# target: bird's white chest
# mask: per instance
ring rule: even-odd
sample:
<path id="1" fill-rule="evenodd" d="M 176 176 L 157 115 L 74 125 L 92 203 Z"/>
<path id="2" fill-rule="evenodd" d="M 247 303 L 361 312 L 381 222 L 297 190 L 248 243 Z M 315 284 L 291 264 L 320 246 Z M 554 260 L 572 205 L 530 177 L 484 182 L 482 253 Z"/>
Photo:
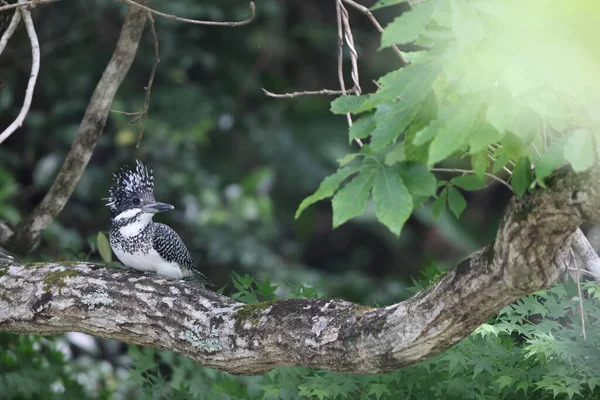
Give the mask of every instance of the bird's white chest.
<path id="1" fill-rule="evenodd" d="M 169 262 L 165 260 L 152 248 L 146 253 L 141 251 L 132 253 L 125 252 L 118 246 L 114 246 L 113 250 L 118 259 L 126 266 L 140 271 L 149 272 L 155 272 L 160 275 L 162 275 L 176 279 L 182 279 L 183 275 L 180 266 L 174 262 Z"/>
<path id="2" fill-rule="evenodd" d="M 136 221 L 126 225 L 119 228 L 119 233 L 125 238 L 131 238 L 136 236 L 140 234 L 148 225 L 149 221 L 144 218 L 140 218 L 140 219 Z"/>
<path id="3" fill-rule="evenodd" d="M 152 220 L 152 214 L 148 213 L 143 213 L 141 209 L 132 209 L 124 212 L 115 218 L 115 221 L 125 218 L 132 218 L 139 215 L 139 218 L 119 228 L 119 233 L 122 239 L 139 245 L 128 246 L 129 251 L 125 251 L 119 243 L 114 243 L 111 237 L 111 248 L 119 260 L 128 267 L 141 271 L 148 272 L 152 272 L 176 279 L 182 279 L 183 275 L 182 271 L 178 263 L 167 261 L 160 256 L 157 251 L 152 248 L 152 243 L 150 238 L 144 238 L 143 232 Z"/>

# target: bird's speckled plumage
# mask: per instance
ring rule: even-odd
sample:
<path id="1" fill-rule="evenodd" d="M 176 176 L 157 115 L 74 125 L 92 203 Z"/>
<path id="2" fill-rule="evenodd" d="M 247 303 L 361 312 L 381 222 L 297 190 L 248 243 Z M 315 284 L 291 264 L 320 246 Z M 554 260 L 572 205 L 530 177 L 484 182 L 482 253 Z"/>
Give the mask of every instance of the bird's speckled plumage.
<path id="1" fill-rule="evenodd" d="M 176 279 L 189 278 L 196 279 L 205 284 L 210 282 L 198 269 L 189 252 L 178 234 L 167 225 L 153 222 L 152 217 L 155 212 L 166 211 L 174 207 L 156 202 L 153 195 L 154 181 L 152 170 L 148 169 L 138 160 L 135 169 L 122 168 L 120 172 L 114 175 L 115 179 L 115 186 L 111 187 L 107 205 L 111 208 L 112 225 L 109 239 L 111 247 L 119 260 L 128 267 L 143 271 L 150 271 Z"/>

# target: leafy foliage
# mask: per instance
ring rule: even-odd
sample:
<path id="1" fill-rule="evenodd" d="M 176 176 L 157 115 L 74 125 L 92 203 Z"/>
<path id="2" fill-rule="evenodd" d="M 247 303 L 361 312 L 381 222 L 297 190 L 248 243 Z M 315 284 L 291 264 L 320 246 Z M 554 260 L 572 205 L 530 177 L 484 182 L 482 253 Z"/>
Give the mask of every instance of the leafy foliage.
<path id="1" fill-rule="evenodd" d="M 0 387 L 3 399 L 62 399 L 66 396 L 73 398 L 83 398 L 85 393 L 83 385 L 78 383 L 63 354 L 54 343 L 38 336 L 28 335 L 16 335 L 0 333 Z"/>
<path id="2" fill-rule="evenodd" d="M 454 156 L 471 157 L 474 172 L 482 179 L 489 170 L 488 152 L 494 163 L 491 173 L 497 173 L 509 163 L 514 167 L 511 181 L 514 192 L 519 196 L 532 189 L 564 162 L 569 162 L 575 171 L 583 171 L 591 167 L 598 157 L 600 126 L 595 110 L 598 106 L 600 89 L 595 74 L 600 54 L 591 34 L 594 23 L 592 15 L 600 11 L 600 5 L 580 0 L 566 6 L 558 1 L 547 2 L 542 0 L 498 2 L 493 0 L 457 0 L 448 2 L 429 0 L 412 4 L 412 9 L 403 13 L 386 27 L 381 38 L 381 47 L 411 43 L 419 50 L 407 54 L 410 65 L 381 77 L 376 93 L 336 98 L 331 104 L 331 111 L 338 114 L 351 113 L 360 117 L 350 130 L 350 137 L 369 138 L 368 150 L 362 149 L 359 153 L 368 153 L 367 162 L 402 164 L 415 161 L 430 169 Z M 361 192 L 357 204 L 342 200 L 359 186 L 364 189 L 373 178 L 361 173 L 361 177 L 351 181 L 332 198 L 334 227 L 361 213 L 365 207 L 365 190 Z M 373 191 L 373 202 L 380 207 L 376 217 L 398 236 L 404 220 L 415 206 L 399 195 L 398 200 L 402 209 L 381 210 L 386 206 Z M 437 216 L 446 201 L 457 218 L 467 206 L 464 198 L 453 186 L 441 190 L 432 208 Z M 400 174 L 398 169 L 386 171 L 386 182 L 399 182 Z M 375 9 L 399 3 L 394 1 L 376 2 Z M 335 194 L 320 192 L 320 199 Z M 308 204 L 302 203 L 299 212 Z"/>

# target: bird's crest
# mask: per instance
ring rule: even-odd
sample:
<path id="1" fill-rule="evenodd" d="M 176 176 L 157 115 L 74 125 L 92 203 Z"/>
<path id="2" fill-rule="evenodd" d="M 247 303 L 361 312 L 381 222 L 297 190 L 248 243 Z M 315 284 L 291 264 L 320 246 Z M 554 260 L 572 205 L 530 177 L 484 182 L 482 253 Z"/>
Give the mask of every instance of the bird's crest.
<path id="1" fill-rule="evenodd" d="M 148 169 L 142 162 L 136 160 L 136 165 L 134 170 L 126 166 L 121 168 L 120 172 L 113 174 L 115 183 L 109 190 L 108 204 L 105 204 L 113 209 L 119 208 L 119 202 L 127 198 L 134 197 L 142 197 L 153 196 L 154 182 L 154 178 L 152 169 Z"/>

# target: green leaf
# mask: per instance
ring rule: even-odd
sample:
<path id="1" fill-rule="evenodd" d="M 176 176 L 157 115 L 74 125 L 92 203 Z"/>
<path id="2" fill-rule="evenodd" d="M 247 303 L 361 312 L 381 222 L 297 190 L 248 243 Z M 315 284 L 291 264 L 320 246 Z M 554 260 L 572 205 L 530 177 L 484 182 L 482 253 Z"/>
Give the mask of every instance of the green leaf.
<path id="1" fill-rule="evenodd" d="M 498 87 L 493 93 L 492 99 L 486 111 L 485 118 L 497 132 L 501 134 L 509 127 L 516 116 L 518 110 L 515 100 L 506 89 L 502 87 Z"/>
<path id="2" fill-rule="evenodd" d="M 425 128 L 424 132 L 418 134 L 427 137 L 433 135 L 434 137 L 429 149 L 428 165 L 432 166 L 436 163 L 443 160 L 461 148 L 471 133 L 471 131 L 477 120 L 478 108 L 474 102 L 470 102 L 448 112 L 445 117 L 439 118 Z"/>
<path id="3" fill-rule="evenodd" d="M 434 196 L 437 189 L 437 182 L 435 176 L 423 166 L 418 164 L 403 164 L 397 167 L 401 178 L 403 182 L 409 191 L 413 199 L 413 208 L 421 204 L 432 196 Z"/>
<path id="4" fill-rule="evenodd" d="M 520 196 L 526 192 L 533 180 L 532 177 L 531 163 L 527 157 L 521 157 L 517 162 L 513 171 L 511 180 L 511 184 L 515 193 Z"/>
<path id="5" fill-rule="evenodd" d="M 362 117 L 355 121 L 349 129 L 349 144 L 356 138 L 362 139 L 367 137 L 375 130 L 376 126 L 374 116 L 371 114 Z"/>
<path id="6" fill-rule="evenodd" d="M 467 47 L 473 47 L 477 45 L 483 36 L 483 30 L 479 18 L 475 9 L 471 6 L 470 2 L 463 1 L 451 0 L 452 26 L 452 30 L 455 36 L 459 49 L 463 50 Z"/>
<path id="7" fill-rule="evenodd" d="M 391 107 L 387 106 L 380 106 L 375 114 L 376 128 L 372 133 L 371 146 L 375 151 L 383 149 L 388 144 L 396 139 L 409 125 L 417 113 L 420 107 L 420 103 L 413 103 L 407 108 L 404 103 L 398 102 Z"/>
<path id="8" fill-rule="evenodd" d="M 374 394 L 375 395 L 377 400 L 378 400 L 384 395 L 391 395 L 391 393 L 387 384 L 379 383 L 374 383 L 369 386 L 369 390 L 367 394 L 369 396 Z"/>
<path id="9" fill-rule="evenodd" d="M 332 200 L 333 214 L 333 227 L 336 228 L 350 219 L 359 215 L 364 211 L 370 190 L 373 184 L 373 180 L 375 173 L 375 168 L 363 168 L 358 176 L 346 184 L 335 195 Z"/>
<path id="10" fill-rule="evenodd" d="M 513 160 L 518 160 L 522 156 L 527 156 L 528 152 L 527 150 L 530 144 L 524 141 L 523 138 L 507 130 L 502 140 L 502 152 L 508 153 L 509 158 Z"/>
<path id="11" fill-rule="evenodd" d="M 462 213 L 467 205 L 466 201 L 460 192 L 456 188 L 452 186 L 448 188 L 448 204 L 450 209 L 458 219 Z"/>
<path id="12" fill-rule="evenodd" d="M 410 161 L 414 161 L 422 164 L 426 164 L 428 155 L 428 146 L 426 143 L 420 144 L 415 144 L 415 139 L 419 132 L 429 124 L 433 120 L 437 118 L 437 112 L 438 108 L 437 103 L 437 99 L 433 92 L 430 92 L 423 102 L 418 114 L 413 119 L 409 127 L 405 133 L 405 151 L 406 159 Z"/>
<path id="13" fill-rule="evenodd" d="M 448 187 L 445 187 L 440 193 L 437 198 L 433 204 L 431 209 L 433 218 L 437 221 L 446 204 L 448 196 Z"/>
<path id="14" fill-rule="evenodd" d="M 370 101 L 370 95 L 362 95 L 358 96 L 352 95 L 345 95 L 337 98 L 332 101 L 331 106 L 331 112 L 335 114 L 360 113 L 374 108 L 377 104 L 376 102 Z"/>
<path id="15" fill-rule="evenodd" d="M 405 161 L 406 157 L 405 156 L 405 141 L 398 143 L 393 146 L 390 152 L 388 152 L 385 158 L 385 165 L 391 166 L 395 164 L 400 162 Z"/>
<path id="16" fill-rule="evenodd" d="M 509 387 L 512 385 L 513 381 L 513 377 L 505 375 L 506 376 L 500 376 L 495 382 L 499 385 L 499 389 L 501 389 L 505 387 Z"/>
<path id="17" fill-rule="evenodd" d="M 397 172 L 388 167 L 381 167 L 375 177 L 373 187 L 373 198 L 375 205 L 375 213 L 378 220 L 386 226 L 394 235 L 399 236 L 403 225 L 412 212 L 413 206 L 412 198 L 408 190 Z"/>
<path id="18" fill-rule="evenodd" d="M 369 9 L 371 10 L 375 10 L 381 8 L 390 6 L 402 3 L 408 1 L 406 0 L 379 0 Z"/>
<path id="19" fill-rule="evenodd" d="M 458 176 L 452 179 L 451 183 L 463 189 L 470 191 L 475 191 L 484 188 L 486 184 L 485 180 L 476 175 L 471 174 L 467 175 Z"/>
<path id="20" fill-rule="evenodd" d="M 411 42 L 415 40 L 419 37 L 431 20 L 431 16 L 438 2 L 434 1 L 426 1 L 413 6 L 412 10 L 406 11 L 389 24 L 387 25 L 382 34 L 381 41 L 381 48 L 385 48 L 397 44 L 402 44 Z"/>
<path id="21" fill-rule="evenodd" d="M 495 174 L 499 172 L 508 163 L 510 159 L 509 155 L 503 152 L 499 153 L 497 150 L 494 154 L 497 156 L 496 160 L 493 165 L 492 170 L 493 173 Z"/>
<path id="22" fill-rule="evenodd" d="M 499 133 L 494 127 L 484 120 L 480 120 L 475 126 L 472 130 L 472 132 L 469 138 L 469 151 L 472 153 L 478 152 L 483 150 L 487 150 L 489 145 L 499 142 L 502 138 L 503 134 Z"/>
<path id="23" fill-rule="evenodd" d="M 348 154 L 336 160 L 339 164 L 341 168 L 342 167 L 351 162 L 357 157 L 359 156 L 363 156 L 362 154 L 358 153 L 350 153 L 352 154 Z"/>
<path id="24" fill-rule="evenodd" d="M 432 61 L 422 64 L 413 64 L 387 74 L 379 79 L 379 83 L 383 87 L 373 96 L 372 100 L 377 102 L 376 105 L 386 102 L 391 102 L 402 109 L 415 107 L 414 106 L 424 100 L 429 101 L 433 100 L 433 106 L 437 108 L 437 99 L 431 90 L 431 86 L 441 73 L 441 68 L 437 61 Z"/>
<path id="25" fill-rule="evenodd" d="M 535 173 L 537 179 L 542 179 L 550 175 L 554 170 L 563 165 L 566 161 L 564 153 L 565 153 L 565 146 L 566 138 L 564 137 L 551 142 L 553 143 L 541 154 L 540 159 L 535 162 Z"/>
<path id="26" fill-rule="evenodd" d="M 103 232 L 98 232 L 96 240 L 98 251 L 101 257 L 104 262 L 109 263 L 112 261 L 112 250 L 110 246 L 109 242 L 106 236 Z"/>
<path id="27" fill-rule="evenodd" d="M 591 131 L 584 129 L 576 129 L 568 138 L 564 150 L 564 155 L 566 159 L 572 166 L 575 172 L 582 172 L 592 167 L 595 161 L 594 152 L 594 145 Z"/>
<path id="28" fill-rule="evenodd" d="M 351 175 L 357 172 L 360 168 L 360 166 L 350 166 L 341 168 L 333 174 L 325 178 L 315 193 L 304 199 L 301 203 L 296 212 L 295 216 L 296 220 L 307 207 L 321 200 L 333 195 L 341 183 Z"/>
<path id="29" fill-rule="evenodd" d="M 488 156 L 487 150 L 485 150 L 471 155 L 471 161 L 473 169 L 475 173 L 479 178 L 484 179 L 485 175 L 490 163 L 490 160 Z"/>

